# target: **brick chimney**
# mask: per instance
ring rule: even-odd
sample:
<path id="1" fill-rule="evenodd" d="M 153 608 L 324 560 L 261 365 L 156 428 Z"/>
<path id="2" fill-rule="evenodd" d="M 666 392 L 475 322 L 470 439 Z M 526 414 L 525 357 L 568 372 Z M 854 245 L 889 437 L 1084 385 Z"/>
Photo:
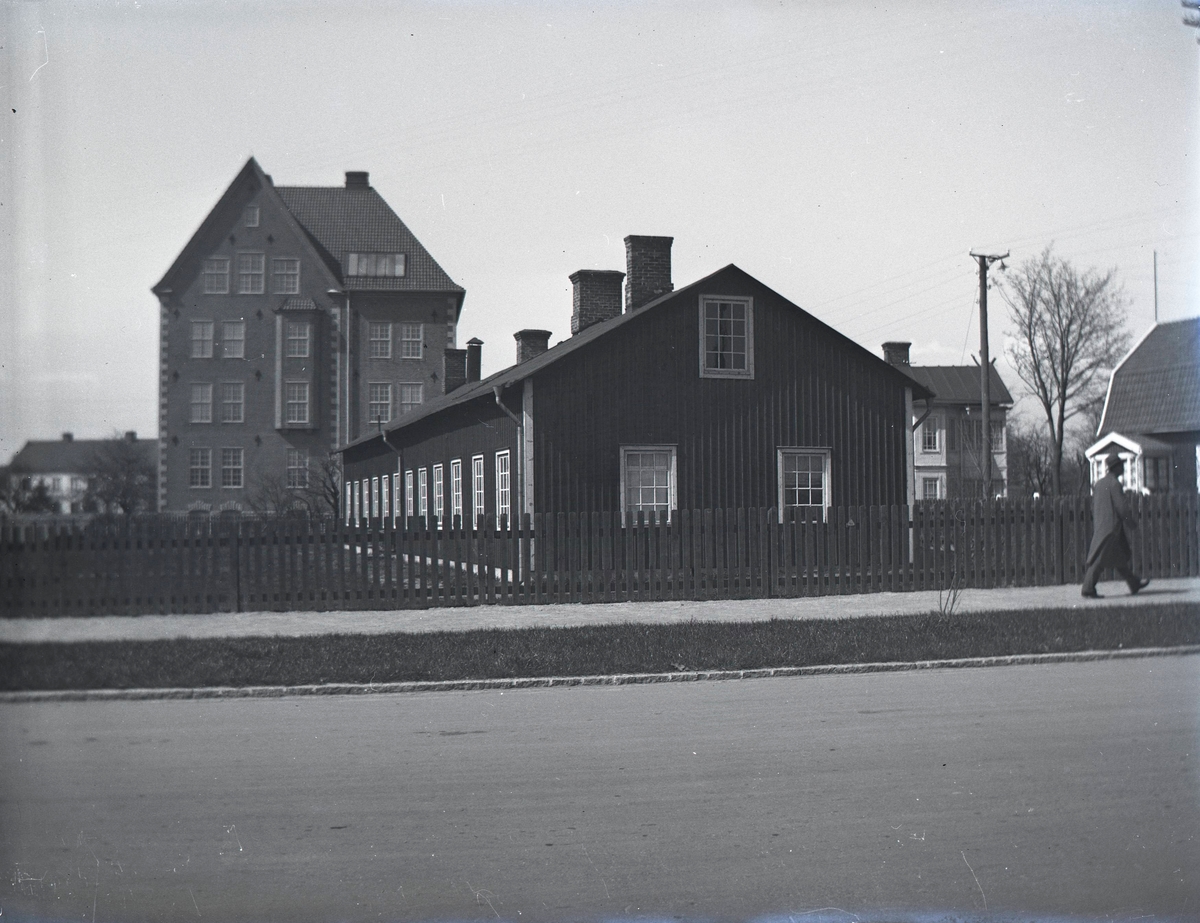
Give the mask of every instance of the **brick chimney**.
<path id="1" fill-rule="evenodd" d="M 674 238 L 630 235 L 625 238 L 627 262 L 627 277 L 625 310 L 629 312 L 641 307 L 655 298 L 673 290 L 671 266 L 671 248 Z"/>
<path id="2" fill-rule="evenodd" d="M 551 331 L 534 329 L 524 329 L 513 334 L 516 341 L 516 360 L 518 365 L 547 351 Z"/>
<path id="3" fill-rule="evenodd" d="M 573 285 L 573 310 L 571 324 L 571 331 L 573 335 L 596 323 L 621 315 L 621 287 L 624 273 L 605 270 L 580 270 L 569 277 Z"/>
<path id="4" fill-rule="evenodd" d="M 446 348 L 444 352 L 443 365 L 443 379 L 444 393 L 448 394 L 467 383 L 467 350 Z"/>
<path id="5" fill-rule="evenodd" d="M 136 431 L 126 431 L 124 435 L 125 440 L 131 443 L 136 443 L 137 439 L 137 435 Z"/>
<path id="6" fill-rule="evenodd" d="M 882 344 L 885 361 L 894 366 L 905 368 L 910 367 L 909 351 L 911 344 L 910 342 L 886 342 Z"/>
<path id="7" fill-rule="evenodd" d="M 346 188 L 369 188 L 369 172 L 365 171 L 345 171 L 345 184 Z"/>
<path id="8" fill-rule="evenodd" d="M 62 441 L 67 442 L 72 442 L 74 438 L 72 432 L 62 432 Z"/>
<path id="9" fill-rule="evenodd" d="M 477 338 L 473 338 L 468 341 L 467 347 L 466 366 L 466 379 L 467 383 L 477 382 L 481 380 L 481 353 L 483 342 Z"/>

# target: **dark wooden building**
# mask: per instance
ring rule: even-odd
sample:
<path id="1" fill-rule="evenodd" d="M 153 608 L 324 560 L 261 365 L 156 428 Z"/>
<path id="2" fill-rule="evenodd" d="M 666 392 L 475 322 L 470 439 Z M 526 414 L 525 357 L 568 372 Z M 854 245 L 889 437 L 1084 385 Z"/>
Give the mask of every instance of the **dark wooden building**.
<path id="1" fill-rule="evenodd" d="M 823 511 L 838 505 L 910 503 L 913 498 L 913 446 L 910 430 L 914 400 L 930 397 L 928 389 L 732 265 L 676 291 L 671 285 L 670 237 L 627 237 L 627 279 L 622 300 L 623 272 L 581 271 L 573 274 L 572 336 L 548 350 L 549 331 L 518 331 L 516 365 L 479 381 L 479 341 L 445 353 L 445 393 L 380 432 L 343 448 L 346 518 L 517 516 L 526 512 L 638 511 L 667 513 L 678 508 L 797 507 Z"/>

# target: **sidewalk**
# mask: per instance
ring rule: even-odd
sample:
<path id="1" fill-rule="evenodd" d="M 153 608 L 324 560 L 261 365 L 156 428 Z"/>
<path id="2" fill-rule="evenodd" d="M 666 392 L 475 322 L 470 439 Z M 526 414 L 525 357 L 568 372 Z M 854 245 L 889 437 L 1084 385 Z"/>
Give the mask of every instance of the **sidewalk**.
<path id="1" fill-rule="evenodd" d="M 367 634 L 409 633 L 499 628 L 562 627 L 618 623 L 737 622 L 782 619 L 857 618 L 938 611 L 939 601 L 937 591 L 802 598 L 593 604 L 557 604 L 537 606 L 487 606 L 417 610 L 231 613 L 199 615 L 26 619 L 0 619 L 0 642 L 17 643 L 269 636 L 300 636 L 344 633 Z M 1077 585 L 962 591 L 956 613 L 1004 610 L 1032 611 L 1051 608 L 1090 609 L 1109 606 L 1132 606 L 1183 602 L 1193 605 L 1200 616 L 1200 578 L 1155 580 L 1135 598 L 1121 582 L 1100 584 L 1104 600 L 1083 601 Z"/>

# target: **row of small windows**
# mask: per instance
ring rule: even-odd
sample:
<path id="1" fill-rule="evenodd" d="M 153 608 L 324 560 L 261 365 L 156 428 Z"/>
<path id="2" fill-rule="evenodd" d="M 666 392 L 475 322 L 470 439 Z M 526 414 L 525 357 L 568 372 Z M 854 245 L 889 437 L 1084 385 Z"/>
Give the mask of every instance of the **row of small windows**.
<path id="1" fill-rule="evenodd" d="M 348 276 L 395 277 L 405 277 L 406 267 L 405 253 L 349 253 L 346 262 L 346 272 Z"/>
<path id="2" fill-rule="evenodd" d="M 344 516 L 347 525 L 373 519 L 391 519 L 393 524 L 399 519 L 419 517 L 427 520 L 431 515 L 440 524 L 447 516 L 461 519 L 464 515 L 464 481 L 463 460 L 456 459 L 450 462 L 448 480 L 444 464 L 405 470 L 402 483 L 400 471 L 386 476 L 346 482 Z M 511 518 L 511 471 L 509 450 L 503 450 L 494 454 L 494 511 L 499 521 Z M 486 515 L 485 456 L 476 454 L 471 460 L 470 484 L 472 509 L 475 517 Z"/>
<path id="3" fill-rule="evenodd" d="M 265 294 L 266 258 L 263 253 L 238 253 L 236 259 L 236 293 L 247 295 Z M 300 260 L 295 258 L 273 258 L 271 262 L 272 292 L 276 294 L 298 294 L 300 290 Z M 204 294 L 222 295 L 230 293 L 231 273 L 231 258 L 215 257 L 204 260 L 202 275 Z"/>
<path id="4" fill-rule="evenodd" d="M 389 423 L 393 418 L 393 406 L 399 415 L 407 414 L 423 403 L 423 383 L 400 383 L 394 387 L 392 383 L 370 382 L 368 386 L 368 419 L 370 423 Z M 394 390 L 399 403 L 393 404 Z"/>
<path id="5" fill-rule="evenodd" d="M 244 423 L 245 387 L 243 382 L 221 382 L 220 387 L 220 423 Z M 190 391 L 190 423 L 205 424 L 213 422 L 214 385 L 210 383 L 192 383 Z"/>
<path id="6" fill-rule="evenodd" d="M 222 488 L 239 489 L 244 487 L 244 450 L 240 447 L 223 447 L 217 450 L 219 484 Z M 189 486 L 200 490 L 213 487 L 214 449 L 207 447 L 194 447 L 189 450 Z M 306 489 L 309 485 L 308 454 L 303 450 L 288 448 L 286 458 L 286 485 L 288 489 Z"/>
<path id="7" fill-rule="evenodd" d="M 368 334 L 368 356 L 373 359 L 393 359 L 393 324 L 389 322 L 370 322 Z M 423 355 L 423 323 L 400 323 L 399 328 L 399 359 L 421 359 Z"/>
<path id="8" fill-rule="evenodd" d="M 285 326 L 285 355 L 289 358 L 308 358 L 312 352 L 312 323 L 299 321 L 288 321 Z M 215 353 L 215 322 L 207 320 L 196 320 L 191 322 L 191 358 L 213 358 Z M 222 321 L 221 326 L 222 337 L 220 342 L 222 358 L 245 358 L 245 321 Z"/>

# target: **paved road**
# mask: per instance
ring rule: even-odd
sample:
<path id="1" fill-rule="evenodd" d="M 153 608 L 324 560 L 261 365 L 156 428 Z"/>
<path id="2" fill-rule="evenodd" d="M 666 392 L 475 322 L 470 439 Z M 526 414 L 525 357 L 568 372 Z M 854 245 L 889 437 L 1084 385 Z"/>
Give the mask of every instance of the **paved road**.
<path id="1" fill-rule="evenodd" d="M 188 920 L 547 920 L 630 918 L 847 920 L 884 918 L 885 909 L 960 914 L 1082 914 L 1095 919 L 1200 918 L 1200 655 L 1108 662 L 694 684 L 328 698 L 0 704 L 0 907 L 3 919 Z"/>

